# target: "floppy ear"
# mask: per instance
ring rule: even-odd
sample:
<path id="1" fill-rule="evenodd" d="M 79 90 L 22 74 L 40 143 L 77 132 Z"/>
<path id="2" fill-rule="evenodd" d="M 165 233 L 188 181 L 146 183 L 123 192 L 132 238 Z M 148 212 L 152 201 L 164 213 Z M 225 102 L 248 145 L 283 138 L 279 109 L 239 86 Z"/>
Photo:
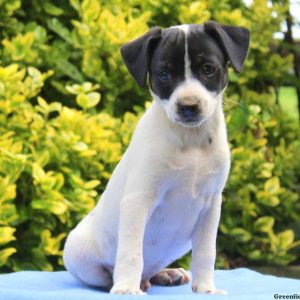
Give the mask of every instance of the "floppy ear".
<path id="1" fill-rule="evenodd" d="M 149 66 L 152 52 L 154 48 L 161 36 L 161 28 L 155 27 L 148 32 L 139 38 L 132 41 L 122 46 L 121 51 L 122 56 L 125 63 L 129 71 L 138 84 L 142 87 L 144 87 L 146 83 L 148 71 L 149 71 Z"/>
<path id="2" fill-rule="evenodd" d="M 219 43 L 225 52 L 235 71 L 241 72 L 242 68 L 248 52 L 250 39 L 250 33 L 248 29 L 241 27 L 221 25 L 213 21 L 209 21 L 204 24 L 205 31 Z"/>

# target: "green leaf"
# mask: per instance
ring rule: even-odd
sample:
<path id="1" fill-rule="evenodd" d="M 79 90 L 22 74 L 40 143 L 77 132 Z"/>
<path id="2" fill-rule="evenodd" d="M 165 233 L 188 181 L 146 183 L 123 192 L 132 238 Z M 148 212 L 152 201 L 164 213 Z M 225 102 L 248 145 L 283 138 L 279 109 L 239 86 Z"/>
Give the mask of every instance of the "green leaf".
<path id="1" fill-rule="evenodd" d="M 261 111 L 261 106 L 253 104 L 254 105 L 249 105 L 249 111 L 253 113 L 254 114 L 259 114 Z"/>
<path id="2" fill-rule="evenodd" d="M 291 230 L 286 230 L 281 232 L 277 235 L 277 236 L 279 243 L 280 246 L 285 249 L 289 247 L 293 243 L 294 239 L 294 232 Z"/>
<path id="3" fill-rule="evenodd" d="M 20 218 L 17 212 L 15 205 L 11 204 L 2 204 L 0 207 L 1 215 L 0 224 L 3 225 L 11 224 L 11 223 L 20 221 Z"/>
<path id="4" fill-rule="evenodd" d="M 99 84 L 93 84 L 90 82 L 85 82 L 81 84 L 66 85 L 66 89 L 69 93 L 77 95 L 80 94 L 87 94 L 96 90 L 100 87 Z"/>
<path id="5" fill-rule="evenodd" d="M 268 202 L 268 206 L 274 207 L 280 204 L 280 199 L 278 197 L 274 196 L 273 196 L 271 197 L 270 197 Z"/>
<path id="6" fill-rule="evenodd" d="M 72 7 L 79 12 L 80 12 L 81 5 L 80 0 L 69 0 Z"/>
<path id="7" fill-rule="evenodd" d="M 4 3 L 5 3 L 5 7 L 8 11 L 8 15 L 11 15 L 13 12 L 21 7 L 21 1 L 19 0 L 11 0 L 9 1 L 2 1 L 1 4 Z"/>
<path id="8" fill-rule="evenodd" d="M 243 242 L 243 243 L 248 241 L 251 240 L 251 234 L 249 232 L 242 228 L 235 228 L 231 230 L 229 234 L 235 239 L 239 242 Z"/>
<path id="9" fill-rule="evenodd" d="M 245 109 L 241 107 L 237 107 L 233 112 L 231 116 L 230 122 L 229 124 L 230 132 L 235 131 L 237 131 L 243 129 L 247 125 L 249 114 Z M 225 101 L 226 103 L 226 100 Z"/>
<path id="10" fill-rule="evenodd" d="M 32 165 L 32 174 L 34 179 L 38 182 L 46 176 L 46 174 L 44 170 L 38 165 L 40 164 L 34 163 Z"/>
<path id="11" fill-rule="evenodd" d="M 82 82 L 84 81 L 84 77 L 83 75 L 74 64 L 71 63 L 67 60 L 63 58 L 60 58 L 55 61 L 56 68 L 63 74 L 68 76 L 70 78 L 78 82 Z"/>
<path id="12" fill-rule="evenodd" d="M 271 231 L 275 222 L 275 219 L 272 217 L 267 216 L 265 217 L 261 217 L 256 220 L 254 224 L 254 230 L 257 231 L 268 233 L 270 231 Z"/>
<path id="13" fill-rule="evenodd" d="M 95 106 L 99 103 L 100 99 L 100 94 L 96 92 L 90 92 L 92 93 L 84 94 L 83 93 L 79 94 L 76 98 L 76 101 L 78 105 L 85 109 L 91 108 Z"/>
<path id="14" fill-rule="evenodd" d="M 278 197 L 276 196 L 271 196 L 273 195 L 266 191 L 259 191 L 257 194 L 257 200 L 261 203 L 267 206 L 274 207 L 280 204 L 280 201 Z"/>
<path id="15" fill-rule="evenodd" d="M 86 94 L 80 93 L 82 94 L 77 95 L 76 100 L 77 104 L 81 107 L 85 109 L 86 108 L 88 108 L 89 104 L 89 99 Z"/>
<path id="16" fill-rule="evenodd" d="M 265 182 L 264 186 L 264 190 L 272 194 L 277 194 L 275 193 L 279 192 L 280 188 L 280 181 L 278 177 L 273 177 L 269 179 Z"/>
<path id="17" fill-rule="evenodd" d="M 32 252 L 32 261 L 33 267 L 29 265 L 27 267 L 28 261 L 27 264 L 21 266 L 21 270 L 28 269 L 33 269 L 47 271 L 53 271 L 53 267 L 50 262 L 47 261 L 47 258 L 44 250 L 39 248 L 33 248 L 31 252 Z"/>
<path id="18" fill-rule="evenodd" d="M 5 265 L 8 259 L 12 254 L 17 252 L 15 248 L 7 248 L 5 249 L 0 251 L 0 266 L 1 266 Z"/>
<path id="19" fill-rule="evenodd" d="M 50 112 L 59 111 L 57 112 L 61 111 L 62 107 L 62 104 L 58 102 L 52 102 L 49 106 L 49 112 Z"/>
<path id="20" fill-rule="evenodd" d="M 267 163 L 263 163 L 261 167 L 262 167 L 262 169 L 260 173 L 260 177 L 267 178 L 271 177 L 272 175 L 272 171 L 274 168 L 274 163 L 273 163 L 265 162 Z"/>
<path id="21" fill-rule="evenodd" d="M 46 30 L 42 27 L 41 26 L 37 26 L 34 31 L 35 39 L 41 43 L 42 43 L 46 42 L 47 38 L 47 34 Z"/>
<path id="22" fill-rule="evenodd" d="M 100 184 L 100 181 L 98 180 L 92 180 L 90 181 L 89 181 L 84 184 L 84 188 L 87 189 L 93 189 Z"/>
<path id="23" fill-rule="evenodd" d="M 52 200 L 48 199 L 42 200 L 36 199 L 31 202 L 31 206 L 33 209 L 42 210 L 46 212 L 48 212 L 48 211 L 56 215 L 60 215 L 65 213 L 66 212 L 68 208 L 68 204 L 64 201 L 56 200 Z"/>
<path id="24" fill-rule="evenodd" d="M 62 251 L 60 251 L 61 241 L 67 235 L 64 233 L 59 234 L 57 237 L 52 237 L 51 234 L 50 230 L 46 230 L 43 230 L 41 234 L 41 246 L 47 255 L 61 255 L 62 253 Z"/>
<path id="25" fill-rule="evenodd" d="M 100 102 L 101 96 L 99 93 L 95 92 L 90 92 L 92 93 L 88 93 L 87 95 L 89 99 L 89 108 L 92 107 L 94 107 Z"/>
<path id="26" fill-rule="evenodd" d="M 262 254 L 260 250 L 256 249 L 257 250 L 250 251 L 247 256 L 248 256 L 249 259 L 254 260 L 258 260 L 260 259 Z"/>
<path id="27" fill-rule="evenodd" d="M 28 70 L 28 74 L 36 80 L 39 81 L 43 80 L 42 79 L 42 73 L 37 69 L 33 67 L 28 67 L 27 70 Z"/>
<path id="28" fill-rule="evenodd" d="M 50 20 L 48 20 L 47 24 L 50 30 L 51 30 L 57 34 L 63 39 L 69 43 L 72 44 L 72 41 L 70 32 L 57 18 L 53 18 Z"/>
<path id="29" fill-rule="evenodd" d="M 15 240 L 15 237 L 13 235 L 16 230 L 15 228 L 9 227 L 5 226 L 7 227 L 0 227 L 0 245 L 6 244 L 7 243 L 13 240 Z"/>
<path id="30" fill-rule="evenodd" d="M 64 13 L 63 9 L 60 8 L 56 6 L 49 2 L 42 2 L 43 7 L 46 13 L 47 13 L 51 15 L 58 16 L 63 14 Z"/>
<path id="31" fill-rule="evenodd" d="M 49 109 L 49 106 L 45 100 L 41 97 L 37 97 L 37 101 L 38 103 L 41 108 L 38 110 L 44 113 L 48 113 Z"/>
<path id="32" fill-rule="evenodd" d="M 88 145 L 86 143 L 82 142 L 79 142 L 75 144 L 72 148 L 75 150 L 81 152 L 79 151 L 84 151 L 88 149 Z"/>

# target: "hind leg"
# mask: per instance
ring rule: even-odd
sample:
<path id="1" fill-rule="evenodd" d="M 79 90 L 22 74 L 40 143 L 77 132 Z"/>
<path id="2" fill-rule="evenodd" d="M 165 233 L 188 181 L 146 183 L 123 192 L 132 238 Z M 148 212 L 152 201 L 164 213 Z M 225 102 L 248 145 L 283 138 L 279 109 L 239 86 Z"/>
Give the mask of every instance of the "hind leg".
<path id="1" fill-rule="evenodd" d="M 94 241 L 89 235 L 89 233 L 80 233 L 75 230 L 70 233 L 67 239 L 64 250 L 64 254 L 63 258 L 66 269 L 75 277 L 86 284 L 99 287 L 106 289 L 110 289 L 112 285 L 112 270 L 108 269 L 110 268 L 104 264 L 99 249 L 98 250 Z"/>
<path id="2" fill-rule="evenodd" d="M 187 284 L 191 279 L 189 274 L 182 268 L 173 269 L 169 268 L 166 268 L 161 271 L 154 276 L 150 279 L 150 283 L 158 285 L 169 286 L 180 285 Z"/>

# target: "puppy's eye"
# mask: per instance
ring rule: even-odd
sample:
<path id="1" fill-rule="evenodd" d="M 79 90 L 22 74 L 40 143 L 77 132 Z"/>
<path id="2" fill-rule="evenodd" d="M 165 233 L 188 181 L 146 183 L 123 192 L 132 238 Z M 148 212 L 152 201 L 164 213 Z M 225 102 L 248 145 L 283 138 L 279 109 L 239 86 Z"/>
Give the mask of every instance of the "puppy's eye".
<path id="1" fill-rule="evenodd" d="M 202 73 L 207 76 L 212 76 L 214 75 L 216 71 L 216 67 L 214 65 L 208 64 L 204 64 L 201 69 Z"/>
<path id="2" fill-rule="evenodd" d="M 163 71 L 159 73 L 158 76 L 161 81 L 167 81 L 171 79 L 171 77 L 170 73 L 167 72 L 167 71 Z"/>

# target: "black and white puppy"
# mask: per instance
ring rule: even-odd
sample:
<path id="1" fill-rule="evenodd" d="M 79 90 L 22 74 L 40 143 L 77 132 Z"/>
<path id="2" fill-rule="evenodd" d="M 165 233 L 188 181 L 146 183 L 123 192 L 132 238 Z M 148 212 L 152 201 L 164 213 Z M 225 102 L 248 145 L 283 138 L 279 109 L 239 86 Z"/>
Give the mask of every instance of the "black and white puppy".
<path id="1" fill-rule="evenodd" d="M 193 291 L 201 293 L 222 293 L 215 287 L 213 274 L 216 254 L 216 239 L 221 207 L 221 194 L 228 176 L 230 165 L 230 156 L 222 107 L 222 95 L 228 83 L 228 65 L 229 61 L 237 72 L 241 71 L 248 51 L 250 34 L 246 28 L 219 25 L 215 22 L 208 22 L 203 25 L 182 25 L 163 29 L 156 27 L 141 37 L 123 46 L 121 52 L 129 71 L 140 86 L 144 87 L 148 78 L 151 93 L 154 99 L 152 105 L 145 113 L 138 123 L 128 148 L 112 175 L 106 189 L 96 207 L 78 225 L 69 235 L 64 250 L 64 260 L 66 268 L 78 279 L 92 286 L 111 288 L 110 292 L 114 294 L 143 294 L 142 290 L 150 286 L 150 282 L 169 285 L 188 283 L 189 275 L 182 269 L 163 269 L 192 249 L 192 261 L 191 266 Z"/>

